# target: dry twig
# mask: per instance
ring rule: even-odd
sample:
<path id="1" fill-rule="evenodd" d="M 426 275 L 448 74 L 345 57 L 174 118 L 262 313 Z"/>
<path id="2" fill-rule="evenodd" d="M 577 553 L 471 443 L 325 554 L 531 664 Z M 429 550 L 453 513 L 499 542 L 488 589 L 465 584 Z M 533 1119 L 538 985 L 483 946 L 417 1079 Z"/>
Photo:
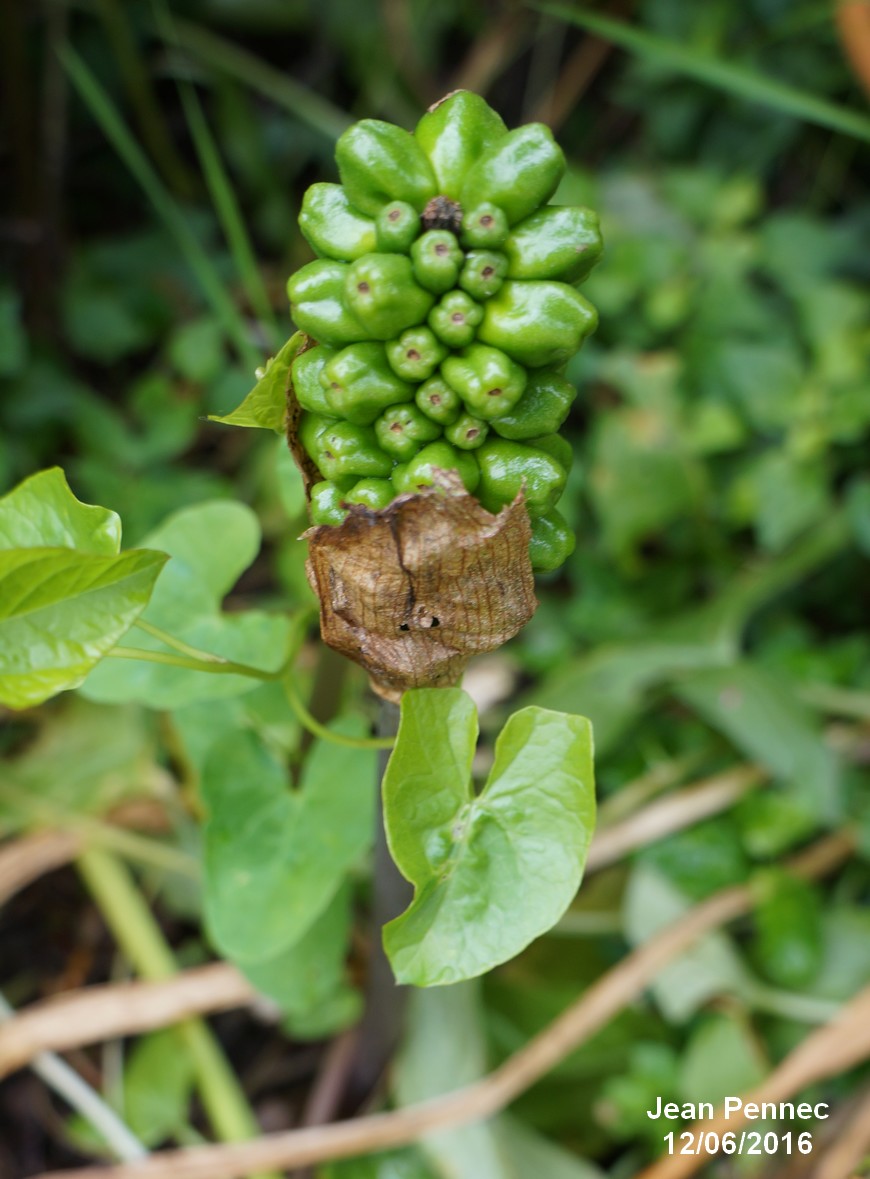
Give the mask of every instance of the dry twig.
<path id="1" fill-rule="evenodd" d="M 640 995 L 661 969 L 706 933 L 752 909 L 753 893 L 749 887 L 734 887 L 716 894 L 628 955 L 587 990 L 577 1002 L 491 1074 L 472 1085 L 437 1098 L 398 1110 L 320 1127 L 312 1127 L 265 1136 L 253 1141 L 157 1153 L 141 1164 L 98 1167 L 42 1174 L 38 1179 L 235 1179 L 266 1168 L 287 1168 L 370 1153 L 411 1143 L 431 1132 L 487 1118 L 503 1109 Z M 853 839 L 846 833 L 824 838 L 790 863 L 791 870 L 807 877 L 821 876 L 837 867 L 853 852 Z M 849 1018 L 847 1028 L 840 1019 L 826 1046 L 827 1061 L 849 1051 L 870 1051 L 870 1021 L 861 1036 Z M 863 995 L 862 1018 L 867 1018 L 870 996 Z M 824 1061 L 812 1050 L 815 1067 L 823 1069 Z M 785 1064 L 801 1056 L 803 1045 Z M 845 1010 L 851 1014 L 857 1000 Z"/>
<path id="2" fill-rule="evenodd" d="M 599 830 L 592 842 L 586 865 L 587 873 L 609 866 L 629 853 L 719 813 L 733 804 L 751 788 L 766 780 L 769 775 L 760 766 L 748 764 L 719 774 L 668 795 L 624 820 Z"/>
<path id="3" fill-rule="evenodd" d="M 70 863 L 81 850 L 82 840 L 77 833 L 58 831 L 45 831 L 37 834 L 26 836 L 0 847 L 0 907 L 10 900 L 15 894 L 46 873 Z"/>
<path id="4" fill-rule="evenodd" d="M 196 1015 L 227 1010 L 252 1003 L 256 998 L 255 990 L 234 966 L 216 963 L 186 971 L 163 982 L 133 982 L 96 986 L 36 1003 L 0 1026 L 0 1078 L 29 1063 L 42 1051 L 63 1051 L 97 1041 L 154 1030 Z"/>

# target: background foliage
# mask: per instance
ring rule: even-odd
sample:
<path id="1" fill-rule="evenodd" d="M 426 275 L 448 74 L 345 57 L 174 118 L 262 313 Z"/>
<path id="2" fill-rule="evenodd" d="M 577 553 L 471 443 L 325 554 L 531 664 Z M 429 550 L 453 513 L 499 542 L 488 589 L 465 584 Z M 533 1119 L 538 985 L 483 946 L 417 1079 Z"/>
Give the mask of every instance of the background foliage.
<path id="1" fill-rule="evenodd" d="M 819 1019 L 870 981 L 870 806 L 866 770 L 870 729 L 870 273 L 866 98 L 849 71 L 829 5 L 812 0 L 641 0 L 607 8 L 630 23 L 629 53 L 614 47 L 584 10 L 490 2 L 236 0 L 98 1 L 8 7 L 4 12 L 8 277 L 0 283 L 0 491 L 45 466 L 62 465 L 77 496 L 120 513 L 125 543 L 173 552 L 177 580 L 150 605 L 152 621 L 200 646 L 281 643 L 276 608 L 307 608 L 301 484 L 277 440 L 204 421 L 233 409 L 290 331 L 282 283 L 309 255 L 294 220 L 306 184 L 333 177 L 333 140 L 351 119 L 373 115 L 411 126 L 427 103 L 460 84 L 481 91 L 511 125 L 537 117 L 552 121 L 571 165 L 558 198 L 600 209 L 607 254 L 583 290 L 601 311 L 601 329 L 570 367 L 581 392 L 568 427 L 579 455 L 563 505 L 580 541 L 565 570 L 539 583 L 540 609 L 530 625 L 475 681 L 494 703 L 481 722 L 491 738 L 517 702 L 569 710 L 592 718 L 604 822 L 684 785 L 750 762 L 763 782 L 723 813 L 656 842 L 588 880 L 561 926 L 481 986 L 415 995 L 393 1096 L 407 1102 L 456 1085 L 514 1049 L 663 920 L 727 885 L 752 880 L 760 899 L 753 917 L 668 976 L 494 1123 L 385 1160 L 324 1168 L 324 1177 L 508 1176 L 538 1169 L 570 1179 L 600 1167 L 628 1177 L 660 1150 L 663 1127 L 644 1115 L 657 1096 L 709 1101 L 752 1085 Z M 78 695 L 1 723 L 0 834 L 100 817 L 129 797 L 156 798 L 172 824 L 160 845 L 176 855 L 175 871 L 148 865 L 143 880 L 183 961 L 206 954 L 194 863 L 201 800 L 225 799 L 229 824 L 228 757 L 259 764 L 264 806 L 282 760 L 297 768 L 306 744 L 276 685 L 254 686 L 141 663 L 138 681 L 102 665 Z M 357 958 L 343 967 L 351 924 L 365 936 L 367 798 L 362 787 L 358 821 L 323 902 L 322 936 L 297 943 L 296 972 L 253 963 L 249 977 L 280 1005 L 292 1049 L 227 1022 L 220 1030 L 259 1115 L 280 1123 L 302 1107 L 324 1038 L 353 1022 L 359 1009 Z M 105 978 L 112 953 L 85 925 L 86 900 L 71 876 L 48 914 L 24 896 L 6 910 L 0 985 L 16 1005 L 53 989 L 85 945 L 82 981 Z M 170 1036 L 143 1039 L 116 1084 L 130 1123 L 149 1144 L 190 1138 L 190 1082 Z M 0 1145 L 0 1166 L 13 1175 L 90 1150 L 85 1127 L 37 1115 L 35 1128 Z M 367 711 L 362 680 L 311 645 L 302 652 L 300 684 L 318 717 Z M 823 832 L 850 825 L 860 849 L 844 869 L 822 885 L 799 885 L 780 867 L 784 856 Z M 212 942 L 244 959 L 230 899 L 210 920 Z M 824 1094 L 847 1103 L 866 1081 L 866 1068 L 830 1083 Z M 205 833 L 207 873 L 224 851 L 215 819 Z M 213 744 L 230 725 L 246 735 L 228 751 Z M 283 1052 L 299 1063 L 290 1081 L 275 1063 Z M 0 1089 L 8 1113 L 18 1101 L 13 1080 Z"/>

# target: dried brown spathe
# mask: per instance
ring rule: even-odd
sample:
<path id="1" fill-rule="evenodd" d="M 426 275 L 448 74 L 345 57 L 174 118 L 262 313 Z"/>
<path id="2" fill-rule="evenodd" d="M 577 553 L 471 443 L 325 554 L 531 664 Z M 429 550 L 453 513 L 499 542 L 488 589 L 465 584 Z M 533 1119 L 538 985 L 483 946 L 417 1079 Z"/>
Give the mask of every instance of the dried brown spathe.
<path id="1" fill-rule="evenodd" d="M 326 643 L 366 668 L 378 694 L 396 700 L 406 688 L 458 684 L 470 655 L 496 649 L 525 625 L 535 611 L 534 581 L 528 554 L 530 527 L 526 510 L 520 497 L 494 517 L 466 492 L 456 475 L 445 473 L 441 486 L 399 498 L 378 513 L 356 506 L 341 526 L 317 526 L 304 533 L 309 542 L 308 577 L 321 602 L 321 632 Z"/>

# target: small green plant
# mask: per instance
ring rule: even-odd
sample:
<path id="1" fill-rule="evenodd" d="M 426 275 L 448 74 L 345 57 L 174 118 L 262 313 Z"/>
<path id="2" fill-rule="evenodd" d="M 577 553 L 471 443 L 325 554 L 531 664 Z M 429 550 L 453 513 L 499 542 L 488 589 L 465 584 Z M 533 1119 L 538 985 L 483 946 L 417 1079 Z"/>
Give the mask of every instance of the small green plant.
<path id="1" fill-rule="evenodd" d="M 574 396 L 560 369 L 595 323 L 595 312 L 574 288 L 601 252 L 596 220 L 589 211 L 545 205 L 565 169 L 561 152 L 541 124 L 507 132 L 498 115 L 474 94 L 458 92 L 425 114 L 414 137 L 397 127 L 364 119 L 340 138 L 336 152 L 343 185 L 317 184 L 306 195 L 299 224 L 321 257 L 290 279 L 291 309 L 300 330 L 269 363 L 256 387 L 226 422 L 288 430 L 318 478 L 307 472 L 315 531 L 342 533 L 348 512 L 373 524 L 412 499 L 438 513 L 437 500 L 476 491 L 481 521 L 511 512 L 524 523 L 509 558 L 529 568 L 527 509 L 531 524 L 531 566 L 548 570 L 561 563 L 574 541 L 554 512 L 571 451 L 557 433 Z M 68 688 L 104 702 L 134 701 L 183 713 L 259 694 L 261 706 L 273 709 L 275 692 L 321 738 L 303 762 L 299 790 L 291 790 L 282 745 L 236 712 L 200 765 L 205 915 L 211 941 L 260 987 L 313 1029 L 352 1002 L 339 968 L 348 922 L 349 879 L 372 841 L 376 749 L 394 740 L 371 738 L 358 719 L 318 726 L 300 700 L 295 663 L 311 614 L 221 611 L 221 599 L 257 553 L 258 529 L 250 510 L 233 503 L 205 505 L 174 516 L 139 549 L 121 552 L 121 524 L 115 513 L 78 502 L 57 469 L 31 477 L 0 502 L 0 701 L 13 708 L 29 708 Z M 517 712 L 504 724 L 486 782 L 478 792 L 472 778 L 478 719 L 472 700 L 453 681 L 418 676 L 401 698 L 401 721 L 383 781 L 383 814 L 390 854 L 415 891 L 412 905 L 385 928 L 385 947 L 398 981 L 427 987 L 475 977 L 516 954 L 559 919 L 578 889 L 594 823 L 591 728 L 584 718 L 531 706 Z M 301 962 L 322 973 L 318 1003 L 292 992 Z M 432 617 L 413 642 L 444 643 Z M 441 587 L 455 598 L 475 593 L 474 584 Z M 431 517 L 418 524 L 425 550 Z M 465 488 L 439 482 L 457 472 Z"/>

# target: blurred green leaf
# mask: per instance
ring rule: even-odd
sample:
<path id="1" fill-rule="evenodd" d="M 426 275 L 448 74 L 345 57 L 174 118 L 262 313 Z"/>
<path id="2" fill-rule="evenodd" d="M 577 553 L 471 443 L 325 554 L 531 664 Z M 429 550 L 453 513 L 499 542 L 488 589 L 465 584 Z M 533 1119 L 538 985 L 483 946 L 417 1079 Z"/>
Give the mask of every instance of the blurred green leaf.
<path id="1" fill-rule="evenodd" d="M 753 1090 L 766 1076 L 769 1065 L 744 1018 L 734 1014 L 718 1012 L 706 1016 L 690 1037 L 680 1064 L 680 1100 L 691 1103 L 710 1102 L 717 1109 L 727 1097 Z"/>
<path id="2" fill-rule="evenodd" d="M 182 325 L 174 331 L 168 342 L 168 359 L 182 377 L 203 384 L 213 380 L 225 363 L 223 352 L 223 331 L 219 322 L 211 318 L 201 318 Z"/>
<path id="3" fill-rule="evenodd" d="M 800 797 L 821 820 L 836 821 L 841 809 L 839 790 L 840 775 L 836 757 L 824 741 L 819 720 L 799 699 L 791 683 L 767 670 L 746 661 L 726 668 L 708 670 L 681 677 L 673 686 L 677 695 L 716 728 L 720 730 L 747 756 L 760 762 L 775 776 L 800 785 Z"/>
<path id="4" fill-rule="evenodd" d="M 125 1068 L 123 1092 L 124 1097 L 123 1118 L 134 1134 L 148 1147 L 158 1146 L 186 1124 L 194 1076 L 194 1066 L 190 1054 L 184 1050 L 172 1028 L 144 1035 L 136 1042 Z"/>
<path id="5" fill-rule="evenodd" d="M 255 987 L 279 1006 L 289 1033 L 299 1038 L 323 1038 L 342 1030 L 357 1020 L 361 1014 L 362 996 L 348 986 L 345 977 L 345 962 L 351 930 L 351 893 L 349 887 L 342 885 L 326 908 L 300 937 L 288 948 L 273 958 L 251 963 L 240 962 L 241 970 Z"/>
<path id="6" fill-rule="evenodd" d="M 703 936 L 685 953 L 658 972 L 651 987 L 656 1001 L 667 1020 L 682 1024 L 712 998 L 721 994 L 740 993 L 747 985 L 749 977 L 729 938 L 722 932 L 713 932 Z M 626 936 L 633 945 L 642 945 L 658 932 L 685 914 L 691 902 L 658 870 L 647 864 L 638 864 L 632 870 L 625 896 L 624 917 Z"/>
<path id="7" fill-rule="evenodd" d="M 0 702 L 12 708 L 31 707 L 64 690 L 78 686 L 134 622 L 148 602 L 167 555 L 142 549 L 120 554 L 120 522 L 112 511 L 80 503 L 72 494 L 61 471 L 56 468 L 33 476 L 0 500 Z"/>
<path id="8" fill-rule="evenodd" d="M 450 987 L 418 991 L 410 997 L 408 1033 L 395 1069 L 395 1094 L 401 1106 L 428 1100 L 482 1078 L 488 1070 L 484 1026 L 484 1015 L 477 986 L 470 982 Z M 576 1157 L 532 1131 L 517 1120 L 503 1114 L 489 1120 L 426 1136 L 421 1147 L 439 1179 L 527 1179 L 528 1175 L 541 1174 L 550 1179 L 598 1179 L 601 1173 L 595 1166 Z"/>
<path id="9" fill-rule="evenodd" d="M 252 511 L 240 503 L 216 502 L 185 509 L 168 518 L 145 542 L 169 553 L 171 559 L 143 618 L 197 649 L 272 671 L 279 667 L 285 654 L 289 623 L 286 617 L 253 610 L 235 613 L 221 612 L 220 601 L 256 556 L 260 542 L 259 524 Z M 83 690 L 92 699 L 113 702 L 136 700 L 154 708 L 174 708 L 200 700 L 221 698 L 252 690 L 258 681 L 245 676 L 217 675 L 120 657 L 94 671 Z M 148 634 L 136 632 L 129 637 L 127 646 L 147 651 L 165 650 L 159 640 Z"/>
<path id="10" fill-rule="evenodd" d="M 319 740 L 306 758 L 299 791 L 290 790 L 285 769 L 252 733 L 232 733 L 213 747 L 203 770 L 201 790 L 208 813 L 205 829 L 205 904 L 209 930 L 221 952 L 243 963 L 263 963 L 293 946 L 312 926 L 338 891 L 348 871 L 363 856 L 373 837 L 376 753 Z M 362 735 L 363 725 L 348 719 L 335 727 L 348 735 Z"/>
<path id="11" fill-rule="evenodd" d="M 3 284 L 0 288 L 0 378 L 8 378 L 16 375 L 25 367 L 28 351 L 28 340 L 21 321 L 21 308 L 19 295 L 10 287 Z"/>

